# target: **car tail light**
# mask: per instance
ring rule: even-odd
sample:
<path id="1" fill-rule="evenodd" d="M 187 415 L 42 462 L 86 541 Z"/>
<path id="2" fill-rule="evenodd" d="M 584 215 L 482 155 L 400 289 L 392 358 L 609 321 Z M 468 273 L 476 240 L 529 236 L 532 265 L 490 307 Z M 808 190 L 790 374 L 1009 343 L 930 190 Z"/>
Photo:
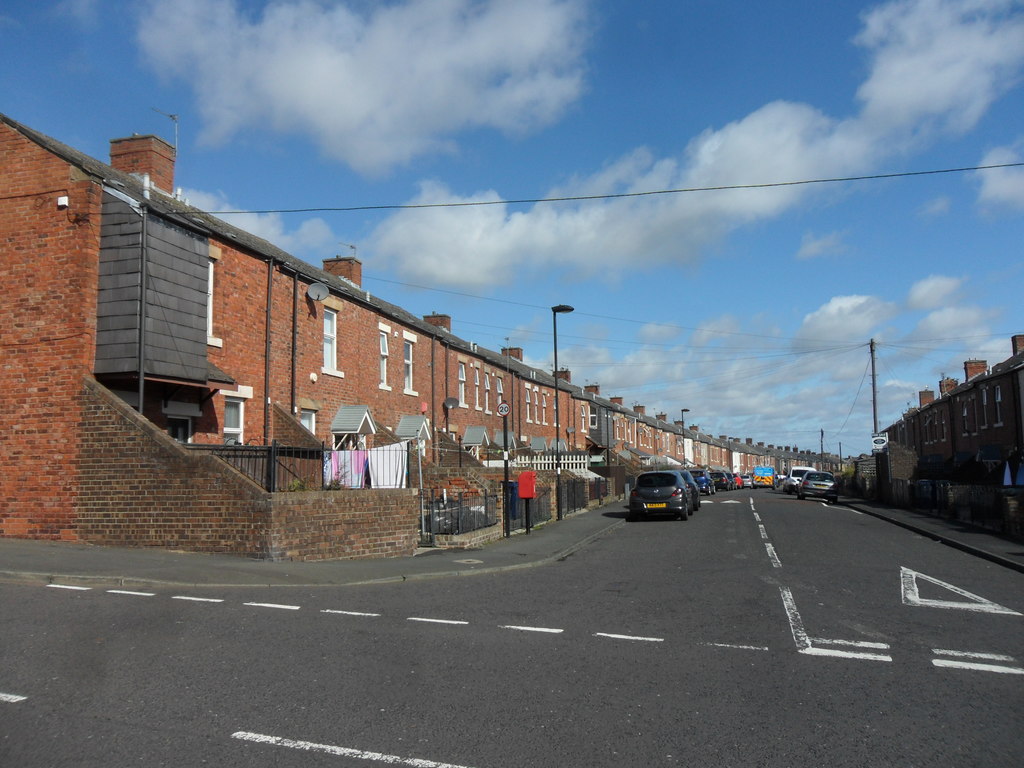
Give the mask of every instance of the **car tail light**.
<path id="1" fill-rule="evenodd" d="M 677 487 L 670 496 L 675 497 L 679 496 L 683 494 L 683 489 Z"/>

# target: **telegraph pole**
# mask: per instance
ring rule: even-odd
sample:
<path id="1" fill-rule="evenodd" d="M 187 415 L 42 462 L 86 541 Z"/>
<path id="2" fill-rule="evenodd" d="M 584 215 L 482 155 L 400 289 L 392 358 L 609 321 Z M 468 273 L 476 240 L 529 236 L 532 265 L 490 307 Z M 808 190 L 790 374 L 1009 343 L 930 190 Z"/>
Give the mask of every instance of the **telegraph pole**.
<path id="1" fill-rule="evenodd" d="M 873 338 L 870 341 L 872 392 L 873 426 L 873 435 L 878 434 L 878 417 L 877 394 L 876 356 L 876 344 Z"/>

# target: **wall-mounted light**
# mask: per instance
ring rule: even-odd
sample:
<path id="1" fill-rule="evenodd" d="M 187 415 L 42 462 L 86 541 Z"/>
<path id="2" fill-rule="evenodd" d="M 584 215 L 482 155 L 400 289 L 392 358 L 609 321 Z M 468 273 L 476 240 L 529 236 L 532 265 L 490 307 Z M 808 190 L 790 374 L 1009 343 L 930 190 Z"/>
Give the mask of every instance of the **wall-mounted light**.
<path id="1" fill-rule="evenodd" d="M 65 195 L 57 197 L 56 205 L 58 210 L 66 210 L 69 206 L 69 196 Z"/>

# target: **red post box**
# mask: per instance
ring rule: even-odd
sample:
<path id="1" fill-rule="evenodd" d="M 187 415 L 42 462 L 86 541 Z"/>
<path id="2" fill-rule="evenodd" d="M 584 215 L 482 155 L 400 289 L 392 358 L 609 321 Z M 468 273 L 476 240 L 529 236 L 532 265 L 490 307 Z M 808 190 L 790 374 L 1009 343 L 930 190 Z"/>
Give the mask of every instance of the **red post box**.
<path id="1" fill-rule="evenodd" d="M 536 472 L 532 471 L 524 471 L 519 474 L 518 481 L 518 494 L 520 498 L 527 499 L 532 499 L 536 497 Z"/>

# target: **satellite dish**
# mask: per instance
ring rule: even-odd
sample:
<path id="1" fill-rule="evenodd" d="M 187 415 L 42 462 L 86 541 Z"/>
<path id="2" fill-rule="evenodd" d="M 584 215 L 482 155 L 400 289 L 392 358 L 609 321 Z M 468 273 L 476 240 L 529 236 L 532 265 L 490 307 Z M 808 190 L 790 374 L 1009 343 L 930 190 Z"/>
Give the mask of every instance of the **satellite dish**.
<path id="1" fill-rule="evenodd" d="M 322 301 L 329 296 L 330 290 L 325 284 L 318 282 L 314 282 L 307 287 L 307 297 L 312 300 L 318 302 Z"/>
<path id="2" fill-rule="evenodd" d="M 448 397 L 443 402 L 443 406 L 446 410 L 450 410 L 459 407 L 460 402 L 458 398 L 452 397 Z"/>

